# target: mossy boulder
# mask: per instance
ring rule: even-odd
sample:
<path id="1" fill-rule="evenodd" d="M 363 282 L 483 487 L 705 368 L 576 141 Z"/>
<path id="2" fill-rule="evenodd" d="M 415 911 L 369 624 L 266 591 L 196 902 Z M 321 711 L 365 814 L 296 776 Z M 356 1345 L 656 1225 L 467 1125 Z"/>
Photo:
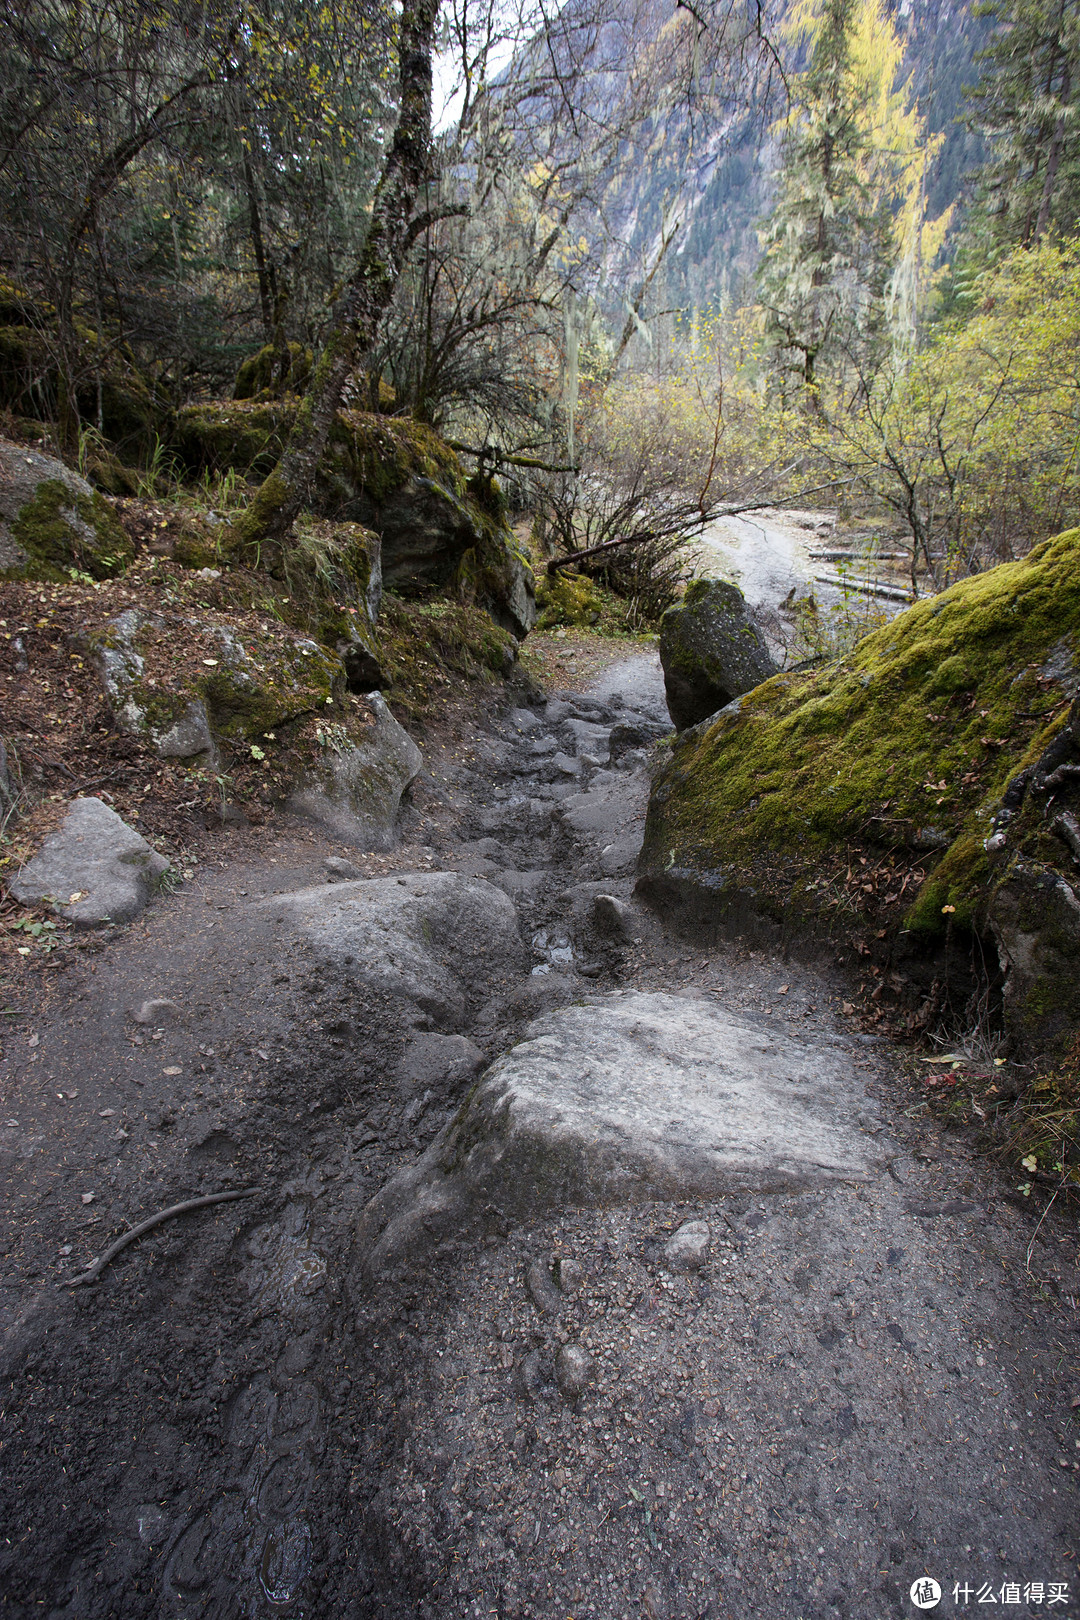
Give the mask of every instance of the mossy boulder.
<path id="1" fill-rule="evenodd" d="M 244 478 L 263 478 L 279 460 L 295 414 L 295 401 L 263 401 L 248 399 L 240 401 L 211 401 L 189 406 L 177 413 L 173 433 L 173 446 L 184 466 L 192 473 L 222 473 L 232 470 Z"/>
<path id="2" fill-rule="evenodd" d="M 536 599 L 538 612 L 537 627 L 542 631 L 562 626 L 588 628 L 598 623 L 602 615 L 602 602 L 595 585 L 588 577 L 560 573 L 553 575 L 546 573 L 537 586 Z"/>
<path id="3" fill-rule="evenodd" d="M 516 636 L 525 635 L 535 621 L 534 585 L 528 563 L 501 513 L 472 493 L 457 454 L 426 424 L 346 409 L 338 413 L 311 501 L 317 517 L 356 524 L 379 537 L 384 582 L 405 595 L 452 589 L 465 600 L 479 603 Z M 296 401 L 289 399 L 215 402 L 187 408 L 177 418 L 176 447 L 191 472 L 236 470 L 246 477 L 263 478 L 278 461 L 295 415 Z"/>
<path id="4" fill-rule="evenodd" d="M 23 578 L 65 582 L 78 573 L 99 580 L 121 571 L 133 557 L 133 546 L 106 500 L 60 461 L 27 446 L 0 439 L 0 578 Z"/>
<path id="5" fill-rule="evenodd" d="M 303 393 L 310 378 L 313 357 L 311 350 L 294 341 L 287 344 L 287 364 L 281 377 L 281 358 L 274 345 L 268 344 L 240 364 L 234 384 L 234 400 L 239 401 L 253 399 L 272 388 L 279 393 Z"/>
<path id="6" fill-rule="evenodd" d="M 341 658 L 312 639 L 274 626 L 242 640 L 225 622 L 174 613 L 144 613 L 129 609 L 86 643 L 86 654 L 97 669 L 114 723 L 126 734 L 150 736 L 162 757 L 216 760 L 220 748 L 248 753 L 252 744 L 302 716 L 325 712 L 346 692 L 346 672 Z"/>
<path id="7" fill-rule="evenodd" d="M 393 716 L 381 694 L 373 691 L 368 698 L 373 723 L 359 732 L 355 726 L 350 734 L 340 724 L 320 728 L 318 735 L 320 758 L 308 768 L 287 801 L 288 809 L 330 829 L 340 839 L 354 847 L 372 850 L 393 848 L 397 841 L 402 799 L 422 768 L 423 755 L 411 737 Z"/>
<path id="8" fill-rule="evenodd" d="M 660 651 L 668 709 L 678 730 L 698 724 L 775 673 L 777 667 L 762 637 L 748 615 L 745 599 L 736 587 L 722 580 L 702 578 L 690 582 L 682 602 L 668 609 L 660 623 Z"/>
<path id="9" fill-rule="evenodd" d="M 1065 921 L 1080 912 L 1075 863 L 1062 820 L 1080 791 L 1080 747 L 1069 721 L 1080 655 L 1080 529 L 1045 542 L 1027 558 L 963 581 L 937 597 L 918 604 L 860 642 L 848 657 L 805 673 L 780 673 L 746 694 L 737 705 L 685 731 L 672 745 L 654 782 L 640 867 L 640 888 L 660 904 L 686 905 L 700 918 L 745 928 L 753 920 L 794 942 L 829 934 L 860 934 L 887 952 L 960 957 L 999 944 L 1010 1027 L 1028 1045 L 1056 1038 L 1054 1021 L 1038 1010 L 1049 999 L 1058 1001 L 1057 1032 L 1080 1021 L 1080 995 L 1061 986 L 1080 984 L 1080 932 Z M 1059 753 L 1053 790 L 1042 788 Z M 1045 813 L 1052 796 L 1058 819 Z"/>

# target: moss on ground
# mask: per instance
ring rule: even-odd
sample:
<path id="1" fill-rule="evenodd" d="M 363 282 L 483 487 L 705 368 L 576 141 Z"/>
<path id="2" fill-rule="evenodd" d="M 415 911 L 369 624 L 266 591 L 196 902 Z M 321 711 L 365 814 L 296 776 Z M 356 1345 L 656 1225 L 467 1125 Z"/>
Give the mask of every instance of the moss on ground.
<path id="1" fill-rule="evenodd" d="M 919 603 L 861 641 L 849 657 L 811 672 L 780 674 L 745 696 L 735 708 L 691 729 L 676 741 L 657 779 L 648 820 L 642 867 L 652 875 L 675 868 L 751 883 L 773 914 L 817 905 L 810 886 L 825 857 L 860 850 L 932 867 L 919 894 L 894 911 L 895 922 L 930 937 L 980 922 L 992 880 L 983 845 L 1007 782 L 1038 757 L 1067 718 L 1080 632 L 1080 530 L 1045 542 L 1027 558 L 960 582 L 938 597 Z"/>

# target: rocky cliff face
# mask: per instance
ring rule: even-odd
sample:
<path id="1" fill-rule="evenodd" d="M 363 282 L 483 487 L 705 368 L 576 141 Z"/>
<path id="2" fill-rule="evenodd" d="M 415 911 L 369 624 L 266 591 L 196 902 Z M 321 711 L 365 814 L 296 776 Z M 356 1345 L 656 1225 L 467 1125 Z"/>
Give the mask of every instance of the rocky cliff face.
<path id="1" fill-rule="evenodd" d="M 1080 720 L 1076 703 L 1080 612 L 1080 530 L 1047 541 L 1026 559 L 961 582 L 940 596 L 918 604 L 863 641 L 849 657 L 809 672 L 779 674 L 746 695 L 738 706 L 682 733 L 673 743 L 654 782 L 639 882 L 644 893 L 708 922 L 796 942 L 828 936 L 864 952 L 873 965 L 878 1009 L 904 1008 L 908 973 L 945 980 L 965 968 L 968 989 L 989 969 L 1004 976 L 1004 1010 L 1012 1035 L 1026 1046 L 1054 1046 L 1080 1018 L 1080 826 Z"/>

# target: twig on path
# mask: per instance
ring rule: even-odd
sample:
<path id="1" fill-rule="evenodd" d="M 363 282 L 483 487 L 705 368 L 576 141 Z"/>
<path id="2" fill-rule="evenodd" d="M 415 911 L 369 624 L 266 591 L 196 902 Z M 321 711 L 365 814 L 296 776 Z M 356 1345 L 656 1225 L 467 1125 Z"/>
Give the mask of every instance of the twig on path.
<path id="1" fill-rule="evenodd" d="M 61 1281 L 57 1286 L 71 1288 L 95 1282 L 105 1268 L 124 1248 L 141 1235 L 169 1219 L 195 1209 L 253 1196 L 259 1189 L 249 1188 L 212 1194 L 185 1201 L 169 1207 L 146 1219 L 121 1236 L 83 1272 L 72 1278 Z"/>
<path id="2" fill-rule="evenodd" d="M 1026 1271 L 1030 1276 L 1030 1263 L 1034 1245 L 1040 1229 L 1058 1195 L 1058 1191 L 1056 1189 L 1045 1208 L 1035 1229 L 1028 1247 L 1025 1264 Z"/>

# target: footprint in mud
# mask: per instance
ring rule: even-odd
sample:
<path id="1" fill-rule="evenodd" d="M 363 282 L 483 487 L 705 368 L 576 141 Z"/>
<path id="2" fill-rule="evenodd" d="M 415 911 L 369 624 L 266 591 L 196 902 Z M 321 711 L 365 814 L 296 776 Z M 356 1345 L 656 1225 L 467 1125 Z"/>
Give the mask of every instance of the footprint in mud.
<path id="1" fill-rule="evenodd" d="M 271 1611 L 283 1615 L 296 1602 L 311 1565 L 311 1534 L 305 1519 L 295 1518 L 274 1526 L 266 1533 L 259 1562 L 259 1582 Z"/>
<path id="2" fill-rule="evenodd" d="M 292 1314 L 303 1306 L 307 1299 L 324 1285 L 327 1272 L 327 1261 L 312 1245 L 307 1232 L 308 1218 L 305 1208 L 299 1204 L 291 1204 L 286 1210 L 280 1222 L 259 1227 L 247 1237 L 246 1250 L 251 1262 L 249 1287 L 267 1312 Z"/>

